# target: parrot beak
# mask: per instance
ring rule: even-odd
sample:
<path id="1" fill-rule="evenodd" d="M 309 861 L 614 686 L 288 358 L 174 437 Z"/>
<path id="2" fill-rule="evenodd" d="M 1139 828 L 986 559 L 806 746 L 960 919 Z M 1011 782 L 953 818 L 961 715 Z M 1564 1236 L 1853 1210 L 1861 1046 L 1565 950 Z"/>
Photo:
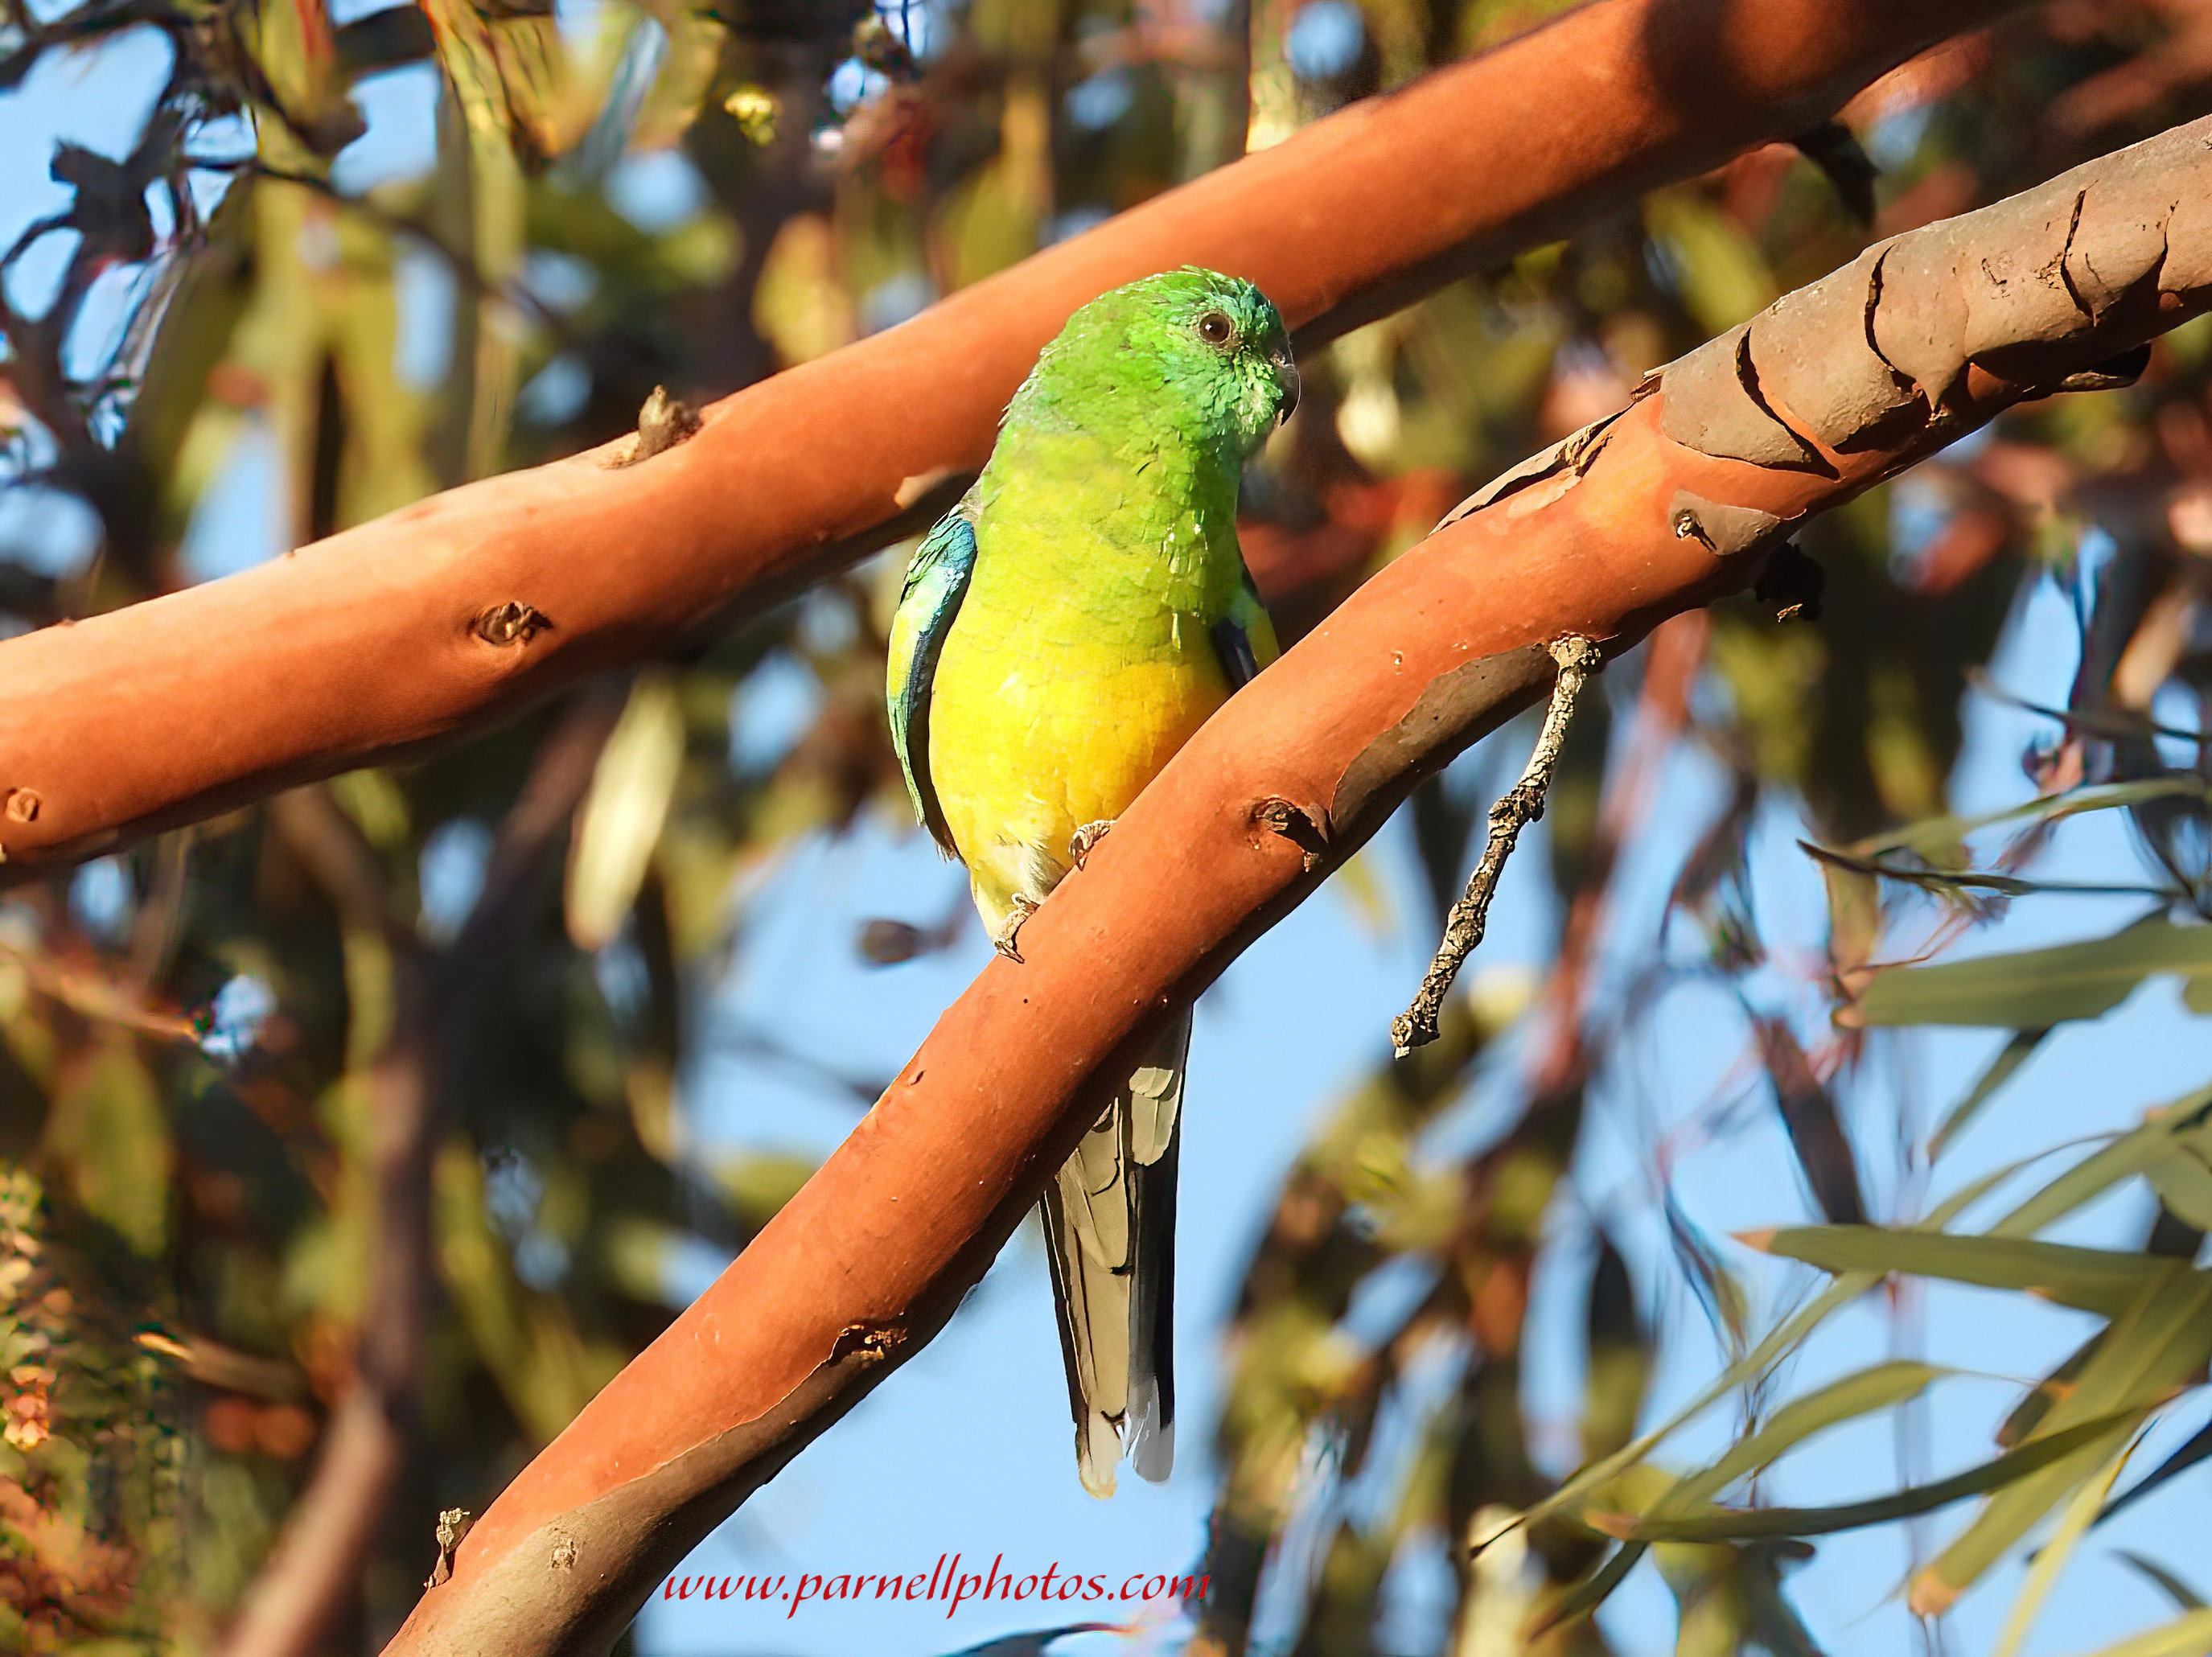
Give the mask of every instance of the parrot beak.
<path id="1" fill-rule="evenodd" d="M 1278 412 L 1278 425 L 1285 424 L 1295 412 L 1300 397 L 1302 379 L 1286 349 L 1281 356 L 1274 360 L 1276 376 L 1282 394 Z"/>

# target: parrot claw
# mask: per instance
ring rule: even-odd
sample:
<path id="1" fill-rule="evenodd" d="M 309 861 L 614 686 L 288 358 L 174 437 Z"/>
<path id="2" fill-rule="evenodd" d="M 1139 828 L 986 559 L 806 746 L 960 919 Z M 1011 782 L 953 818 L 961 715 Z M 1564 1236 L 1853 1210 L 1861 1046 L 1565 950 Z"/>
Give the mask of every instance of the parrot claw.
<path id="1" fill-rule="evenodd" d="M 1004 927 L 993 939 L 994 950 L 1002 956 L 1018 964 L 1024 961 L 1017 946 L 1018 933 L 1023 924 L 1039 907 L 1036 901 L 1021 894 L 1015 894 L 1012 901 L 1012 912 Z"/>
<path id="2" fill-rule="evenodd" d="M 1074 830 L 1069 843 L 1070 856 L 1074 867 L 1079 870 L 1084 868 L 1088 857 L 1113 826 L 1113 820 L 1108 819 L 1085 823 Z"/>

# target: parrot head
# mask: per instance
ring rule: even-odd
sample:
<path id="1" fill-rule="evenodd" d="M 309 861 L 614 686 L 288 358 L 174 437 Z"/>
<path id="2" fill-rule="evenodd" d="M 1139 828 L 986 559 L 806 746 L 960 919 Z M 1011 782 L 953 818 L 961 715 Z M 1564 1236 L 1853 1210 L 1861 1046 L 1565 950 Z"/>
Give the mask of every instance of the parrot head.
<path id="1" fill-rule="evenodd" d="M 1136 281 L 1104 294 L 1078 310 L 1039 361 L 1028 391 L 1033 402 L 1049 403 L 1063 418 L 1079 407 L 1090 425 L 1103 422 L 1140 428 L 1164 423 L 1185 439 L 1225 450 L 1233 464 L 1240 465 L 1296 407 L 1300 385 L 1285 327 L 1273 304 L 1251 282 L 1211 270 L 1189 266 Z"/>

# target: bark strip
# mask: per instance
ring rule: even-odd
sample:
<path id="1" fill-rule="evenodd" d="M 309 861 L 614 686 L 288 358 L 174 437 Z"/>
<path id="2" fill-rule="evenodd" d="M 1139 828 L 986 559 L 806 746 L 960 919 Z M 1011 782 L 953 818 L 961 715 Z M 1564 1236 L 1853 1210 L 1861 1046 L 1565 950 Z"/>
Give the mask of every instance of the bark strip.
<path id="1" fill-rule="evenodd" d="M 1897 239 L 1860 264 L 1859 303 L 1827 306 L 1826 331 L 1787 318 L 1808 308 L 1786 300 L 1749 325 L 1747 379 L 1705 373 L 1695 352 L 1549 475 L 1454 519 L 1375 577 L 1208 723 L 1024 928 L 1024 964 L 994 959 L 951 1009 L 867 1118 L 734 1264 L 501 1495 L 460 1546 L 453 1580 L 424 1597 L 390 1654 L 476 1654 L 496 1626 L 504 1654 L 597 1653 L 654 1585 L 655 1573 L 933 1334 L 982 1271 L 1169 1009 L 1188 1001 L 1370 835 L 1416 781 L 1542 693 L 1553 677 L 1545 641 L 1577 634 L 1617 652 L 1669 616 L 1749 585 L 1773 538 L 1972 431 L 2011 404 L 2112 361 L 2212 305 L 2212 118 L 2080 168 L 2042 189 Z M 1911 392 L 1814 430 L 1814 421 L 1758 375 L 1762 340 L 1780 337 L 1809 368 L 1875 348 Z M 1742 431 L 1740 396 L 1792 431 L 1820 463 L 1763 465 L 1699 447 L 1715 430 Z M 856 1338 L 884 1354 L 860 1376 L 850 1369 Z M 2058 208 L 2069 239 L 2041 240 Z M 601 1569 L 565 1569 L 589 1549 Z"/>
<path id="2" fill-rule="evenodd" d="M 0 643 L 0 795 L 35 794 L 33 816 L 0 814 L 0 883 L 26 864 L 93 853 L 319 776 L 393 758 L 523 705 L 599 669 L 661 653 L 736 610 L 756 609 L 938 515 L 988 452 L 1001 410 L 1041 348 L 1075 307 L 1120 282 L 1191 262 L 1255 279 L 1310 342 L 1388 312 L 1464 271 L 1486 266 L 1763 141 L 1807 130 L 1874 78 L 1923 47 L 2010 9 L 2006 0 L 1598 0 L 1529 36 L 1320 121 L 1287 142 L 1200 179 L 951 298 L 911 322 L 720 401 L 680 445 L 629 436 L 592 453 L 454 489 L 234 577 Z"/>

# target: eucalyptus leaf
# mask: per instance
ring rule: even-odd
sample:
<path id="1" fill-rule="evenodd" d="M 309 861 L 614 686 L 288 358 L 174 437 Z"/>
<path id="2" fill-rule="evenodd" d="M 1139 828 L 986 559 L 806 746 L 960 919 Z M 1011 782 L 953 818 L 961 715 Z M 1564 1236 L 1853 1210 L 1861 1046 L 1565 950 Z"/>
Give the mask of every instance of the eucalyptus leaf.
<path id="1" fill-rule="evenodd" d="M 2087 1423 L 2120 1421 L 2105 1453 L 2112 1451 L 2155 1405 L 2201 1369 L 2212 1349 L 2212 1273 L 2196 1272 L 2181 1261 L 2166 1261 L 2163 1272 L 2111 1326 L 2073 1387 L 2056 1400 L 2026 1449 L 2061 1438 Z M 1919 1615 L 1940 1614 L 2048 1513 L 2094 1473 L 2101 1455 L 2087 1449 L 2011 1482 L 1995 1493 L 1974 1521 L 1914 1579 L 1908 1601 Z"/>
<path id="2" fill-rule="evenodd" d="M 2203 1611 L 2207 1606 L 2202 1595 L 2168 1568 L 2137 1552 L 2117 1550 L 2115 1555 L 2154 1583 L 2185 1611 Z"/>
<path id="3" fill-rule="evenodd" d="M 1920 1395 L 1933 1381 L 1952 1371 L 1914 1360 L 1897 1360 L 1865 1369 L 1781 1406 L 1758 1429 L 1744 1437 L 1708 1468 L 1681 1478 L 1652 1508 L 1656 1515 L 1686 1511 L 1744 1476 L 1765 1466 L 1804 1440 L 1832 1426 L 1874 1411 L 1893 1407 Z"/>
<path id="4" fill-rule="evenodd" d="M 2040 1470 L 2101 1440 L 2125 1434 L 2125 1417 L 2100 1417 L 2040 1439 L 1954 1476 L 1872 1499 L 1827 1507 L 1763 1508 L 1674 1516 L 1590 1515 L 1592 1526 L 1623 1541 L 1711 1543 L 1826 1534 L 1880 1524 L 1933 1510 L 1990 1491 Z"/>
<path id="5" fill-rule="evenodd" d="M 2104 1508 L 2097 1518 L 2100 1524 L 2185 1472 L 2212 1458 L 2212 1422 L 2208 1422 L 2166 1458 L 2162 1463 Z"/>
<path id="6" fill-rule="evenodd" d="M 1598 1567 L 1575 1582 L 1568 1593 L 1534 1619 L 1523 1632 L 1524 1640 L 1533 1644 L 1553 1629 L 1575 1618 L 1590 1613 L 1610 1595 L 1648 1551 L 1649 1544 L 1639 1542 L 1621 1543 Z"/>
<path id="7" fill-rule="evenodd" d="M 2205 1089 L 2158 1110 L 2137 1126 L 2053 1180 L 1990 1228 L 1992 1236 L 2027 1237 L 2065 1217 L 2125 1177 L 2145 1172 L 2169 1150 L 2177 1136 L 2199 1132 L 2212 1113 L 2212 1089 Z"/>
<path id="8" fill-rule="evenodd" d="M 1826 1320 L 1881 1280 L 1877 1274 L 1844 1274 L 1761 1339 L 1752 1350 L 1733 1363 L 1672 1417 L 1613 1454 L 1584 1466 L 1556 1490 L 1524 1511 L 1520 1523 L 1525 1527 L 1581 1502 L 1601 1486 L 1640 1460 L 1663 1441 L 1727 1394 L 1752 1381 L 1795 1351 Z"/>
<path id="9" fill-rule="evenodd" d="M 2044 881 L 1988 871 L 1957 871 L 1896 865 L 1876 859 L 1858 857 L 1800 841 L 1799 847 L 1815 859 L 1862 874 L 1910 885 L 1940 895 L 1984 892 L 2007 897 L 2042 894 L 2081 895 L 2139 895 L 2171 899 L 2176 895 L 2171 887 L 2131 883 Z"/>
<path id="10" fill-rule="evenodd" d="M 2179 1217 L 2201 1230 L 2212 1230 L 2212 1167 L 2208 1165 L 2202 1150 L 2185 1141 L 2178 1143 L 2149 1165 L 2145 1174 L 2163 1204 Z"/>
<path id="11" fill-rule="evenodd" d="M 2100 1017 L 2116 1006 L 2148 975 L 2178 972 L 2194 980 L 2212 972 L 2212 925 L 2179 926 L 2155 916 L 2106 938 L 2037 950 L 1927 966 L 1894 968 L 1877 973 L 1856 1007 L 1862 1021 L 1873 1025 L 1991 1025 L 2025 1029 Z"/>
<path id="12" fill-rule="evenodd" d="M 2164 1625 L 2101 1648 L 2087 1657 L 2200 1657 L 2212 1648 L 2212 1610 L 2197 1610 Z"/>
<path id="13" fill-rule="evenodd" d="M 1872 859 L 1893 852 L 1907 852 L 1930 858 L 1984 828 L 2021 822 L 2054 822 L 2080 814 L 2136 806 L 2151 801 L 2184 796 L 2206 798 L 2207 784 L 2196 778 L 2176 776 L 2081 788 L 2062 794 L 2042 796 L 2001 811 L 1976 816 L 1944 816 L 1923 820 L 1892 833 L 1854 842 L 1847 850 L 1861 858 Z"/>
<path id="14" fill-rule="evenodd" d="M 2170 1271 L 2172 1262 L 2136 1253 L 2085 1248 L 2021 1239 L 1926 1233 L 1870 1226 L 1799 1228 L 1779 1231 L 1762 1240 L 1766 1251 L 1835 1272 L 1905 1273 L 1997 1289 L 2030 1291 L 2055 1302 L 2116 1318 Z"/>
<path id="15" fill-rule="evenodd" d="M 2087 1480 L 2069 1501 L 2051 1540 L 2038 1551 L 1991 1657 L 2014 1657 L 2051 1593 L 2089 1527 L 2094 1523 L 2100 1505 L 2126 1463 L 2130 1446 L 2124 1446 L 2107 1462 L 2101 1477 Z"/>

